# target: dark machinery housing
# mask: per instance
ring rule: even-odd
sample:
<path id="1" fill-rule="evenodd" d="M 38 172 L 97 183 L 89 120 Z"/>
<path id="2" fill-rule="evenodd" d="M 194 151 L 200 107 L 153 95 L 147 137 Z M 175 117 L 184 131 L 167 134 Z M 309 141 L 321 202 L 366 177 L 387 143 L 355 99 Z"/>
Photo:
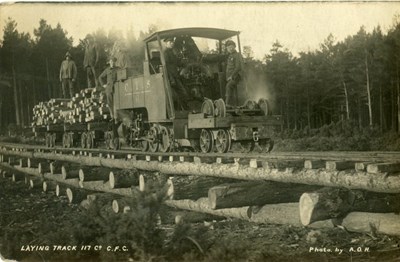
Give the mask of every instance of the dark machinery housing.
<path id="1" fill-rule="evenodd" d="M 114 86 L 114 111 L 118 124 L 104 132 L 104 137 L 107 147 L 117 149 L 122 146 L 129 146 L 143 151 L 164 152 L 185 148 L 193 150 L 200 150 L 205 153 L 216 151 L 222 153 L 229 151 L 236 142 L 243 149 L 251 150 L 255 147 L 269 152 L 273 145 L 271 138 L 276 127 L 281 127 L 281 116 L 271 116 L 266 98 L 258 101 L 245 101 L 242 106 L 231 108 L 226 107 L 223 99 L 225 91 L 225 72 L 224 63 L 226 59 L 222 52 L 223 41 L 230 39 L 235 39 L 240 53 L 239 32 L 221 29 L 207 28 L 183 28 L 156 32 L 145 39 L 145 58 L 143 75 L 134 76 L 129 69 L 118 70 L 117 81 Z M 181 63 L 180 78 L 190 97 L 189 108 L 184 109 L 178 96 L 174 91 L 176 83 L 168 77 L 168 67 L 165 60 L 165 44 L 163 40 L 167 38 L 175 38 L 174 50 Z M 104 127 L 96 129 L 94 123 L 88 123 L 85 132 L 79 132 L 80 140 L 91 141 L 81 144 L 92 148 Z"/>

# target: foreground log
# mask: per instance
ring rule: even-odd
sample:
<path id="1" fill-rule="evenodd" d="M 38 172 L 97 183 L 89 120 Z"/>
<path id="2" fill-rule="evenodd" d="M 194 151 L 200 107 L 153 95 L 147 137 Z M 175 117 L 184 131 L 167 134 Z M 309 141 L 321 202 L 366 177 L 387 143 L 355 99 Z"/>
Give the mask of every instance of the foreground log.
<path id="1" fill-rule="evenodd" d="M 14 182 L 21 181 L 25 179 L 25 175 L 22 173 L 14 172 L 12 175 L 12 181 Z"/>
<path id="2" fill-rule="evenodd" d="M 38 166 L 38 172 L 41 174 L 49 173 L 50 171 L 50 166 L 48 162 L 47 161 L 43 161 L 39 163 Z"/>
<path id="3" fill-rule="evenodd" d="M 55 190 L 56 196 L 58 196 L 58 197 L 63 195 L 63 193 L 64 195 L 66 191 L 64 191 L 68 188 L 66 186 L 59 183 L 57 183 Z"/>
<path id="4" fill-rule="evenodd" d="M 69 203 L 71 203 L 76 204 L 81 202 L 83 200 L 87 198 L 87 191 L 83 190 L 75 189 L 77 188 L 71 189 L 73 188 L 67 188 L 66 191 L 65 190 Z"/>
<path id="5" fill-rule="evenodd" d="M 69 165 L 62 165 L 61 169 L 62 179 L 66 180 L 67 179 L 72 179 L 79 178 L 79 169 L 77 167 L 73 167 Z"/>
<path id="6" fill-rule="evenodd" d="M 138 174 L 136 169 L 134 170 L 123 170 L 118 172 L 112 171 L 109 174 L 109 180 L 110 188 L 127 188 L 133 186 L 138 186 L 139 184 L 139 174 Z"/>
<path id="7" fill-rule="evenodd" d="M 80 169 L 79 170 L 79 177 L 80 181 L 108 181 L 110 170 L 102 168 L 82 168 Z"/>
<path id="8" fill-rule="evenodd" d="M 297 202 L 302 194 L 310 190 L 315 190 L 319 188 L 318 186 L 313 186 L 298 184 L 271 182 L 259 182 L 250 181 L 246 182 L 242 182 L 220 185 L 209 189 L 208 194 L 209 203 L 211 209 L 228 208 L 246 206 L 261 206 L 267 204 L 284 203 Z"/>
<path id="9" fill-rule="evenodd" d="M 19 161 L 19 167 L 27 167 L 28 165 L 28 159 L 26 158 L 20 158 Z"/>
<path id="10" fill-rule="evenodd" d="M 400 194 L 383 194 L 356 190 L 358 191 L 351 191 L 346 189 L 332 188 L 324 188 L 318 191 L 310 193 L 304 193 L 301 197 L 299 202 L 300 210 L 300 218 L 303 225 L 307 225 L 316 221 L 324 220 L 330 218 L 341 218 L 351 212 L 357 211 L 366 212 L 383 213 L 400 212 Z"/>
<path id="11" fill-rule="evenodd" d="M 341 224 L 343 226 L 348 230 L 353 232 L 368 233 L 377 234 L 375 233 L 390 235 L 400 235 L 400 215 L 392 213 L 381 214 L 377 213 L 351 212 L 343 220 Z"/>
<path id="12" fill-rule="evenodd" d="M 31 189 L 35 189 L 42 188 L 43 182 L 43 180 L 41 178 L 37 177 L 30 177 L 29 182 L 29 186 Z"/>

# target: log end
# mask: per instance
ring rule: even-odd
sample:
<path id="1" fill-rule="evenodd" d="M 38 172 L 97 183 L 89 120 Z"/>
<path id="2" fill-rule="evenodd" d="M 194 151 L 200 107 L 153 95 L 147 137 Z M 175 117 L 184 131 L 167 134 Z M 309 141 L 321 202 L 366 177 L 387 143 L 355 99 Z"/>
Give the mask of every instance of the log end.
<path id="1" fill-rule="evenodd" d="M 109 177 L 109 184 L 111 189 L 114 189 L 115 187 L 115 177 L 113 172 L 111 171 L 110 170 Z"/>
<path id="2" fill-rule="evenodd" d="M 113 213 L 118 213 L 119 211 L 119 205 L 117 200 L 113 200 L 112 203 L 112 210 L 115 212 Z"/>
<path id="3" fill-rule="evenodd" d="M 79 179 L 80 181 L 84 181 L 85 177 L 83 169 L 79 169 Z"/>
<path id="4" fill-rule="evenodd" d="M 174 187 L 173 182 L 171 178 L 170 177 L 167 181 L 168 189 L 166 195 L 168 198 L 168 199 L 172 200 L 174 197 Z"/>
<path id="5" fill-rule="evenodd" d="M 304 226 L 308 225 L 312 223 L 312 217 L 316 203 L 318 202 L 318 194 L 310 193 L 304 193 L 300 198 L 299 202 L 299 206 L 300 218 L 301 222 Z"/>
<path id="6" fill-rule="evenodd" d="M 69 203 L 72 203 L 73 199 L 73 193 L 71 189 L 69 188 L 67 188 L 66 191 L 67 196 Z"/>
<path id="7" fill-rule="evenodd" d="M 58 183 L 56 186 L 56 196 L 60 196 L 60 189 L 61 191 L 60 186 Z"/>

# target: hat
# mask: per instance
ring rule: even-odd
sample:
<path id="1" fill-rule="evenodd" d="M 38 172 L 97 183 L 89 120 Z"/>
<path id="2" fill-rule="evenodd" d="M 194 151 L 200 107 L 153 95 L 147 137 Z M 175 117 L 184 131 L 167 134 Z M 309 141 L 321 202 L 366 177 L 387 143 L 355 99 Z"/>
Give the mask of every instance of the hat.
<path id="1" fill-rule="evenodd" d="M 69 56 L 70 57 L 72 58 L 71 54 L 68 52 L 66 52 L 65 57 Z"/>
<path id="2" fill-rule="evenodd" d="M 236 46 L 235 42 L 231 40 L 227 40 L 225 44 L 226 47 L 231 46 L 237 47 Z"/>
<path id="3" fill-rule="evenodd" d="M 165 42 L 173 42 L 174 41 L 174 37 L 168 37 L 163 40 Z"/>

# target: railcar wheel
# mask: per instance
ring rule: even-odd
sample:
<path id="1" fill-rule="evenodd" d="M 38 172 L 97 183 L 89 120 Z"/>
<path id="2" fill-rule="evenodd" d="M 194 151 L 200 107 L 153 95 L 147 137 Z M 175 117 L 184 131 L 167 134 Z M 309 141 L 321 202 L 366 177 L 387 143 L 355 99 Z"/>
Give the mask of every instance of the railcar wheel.
<path id="1" fill-rule="evenodd" d="M 222 100 L 224 99 L 219 99 L 214 102 L 215 108 L 215 116 L 220 117 L 225 117 L 226 115 L 226 106 L 224 101 Z"/>
<path id="2" fill-rule="evenodd" d="M 159 151 L 162 152 L 168 152 L 170 149 L 171 144 L 170 133 L 167 127 L 163 126 L 160 126 L 160 131 L 161 139 L 159 147 Z"/>
<path id="3" fill-rule="evenodd" d="M 269 108 L 268 101 L 265 99 L 261 98 L 258 102 L 258 104 L 261 110 L 265 116 L 269 115 L 270 111 L 269 113 Z"/>
<path id="4" fill-rule="evenodd" d="M 81 148 L 86 148 L 87 146 L 87 134 L 86 132 L 82 132 L 80 142 Z"/>
<path id="5" fill-rule="evenodd" d="M 221 129 L 219 130 L 218 130 L 215 143 L 216 148 L 219 153 L 224 153 L 228 152 L 231 146 L 231 138 L 230 134 L 228 130 Z"/>
<path id="6" fill-rule="evenodd" d="M 149 150 L 152 152 L 157 152 L 159 148 L 160 142 L 159 144 L 158 139 L 159 131 L 157 127 L 153 126 L 152 128 L 151 126 L 148 136 L 149 140 L 150 138 L 149 145 Z"/>
<path id="7" fill-rule="evenodd" d="M 265 152 L 267 153 L 271 152 L 274 146 L 274 141 L 272 139 L 268 139 L 266 142 L 264 149 Z"/>
<path id="8" fill-rule="evenodd" d="M 214 116 L 215 112 L 214 109 L 214 105 L 212 101 L 212 100 L 209 99 L 205 99 L 205 100 L 202 105 L 201 108 L 201 112 L 207 115 L 208 116 Z"/>
<path id="9" fill-rule="evenodd" d="M 214 137 L 212 131 L 206 129 L 202 129 L 200 136 L 200 148 L 203 153 L 208 153 L 212 151 L 214 147 Z"/>
<path id="10" fill-rule="evenodd" d="M 253 151 L 255 147 L 255 142 L 253 141 L 248 141 L 244 142 L 241 142 L 241 153 L 249 153 Z"/>

